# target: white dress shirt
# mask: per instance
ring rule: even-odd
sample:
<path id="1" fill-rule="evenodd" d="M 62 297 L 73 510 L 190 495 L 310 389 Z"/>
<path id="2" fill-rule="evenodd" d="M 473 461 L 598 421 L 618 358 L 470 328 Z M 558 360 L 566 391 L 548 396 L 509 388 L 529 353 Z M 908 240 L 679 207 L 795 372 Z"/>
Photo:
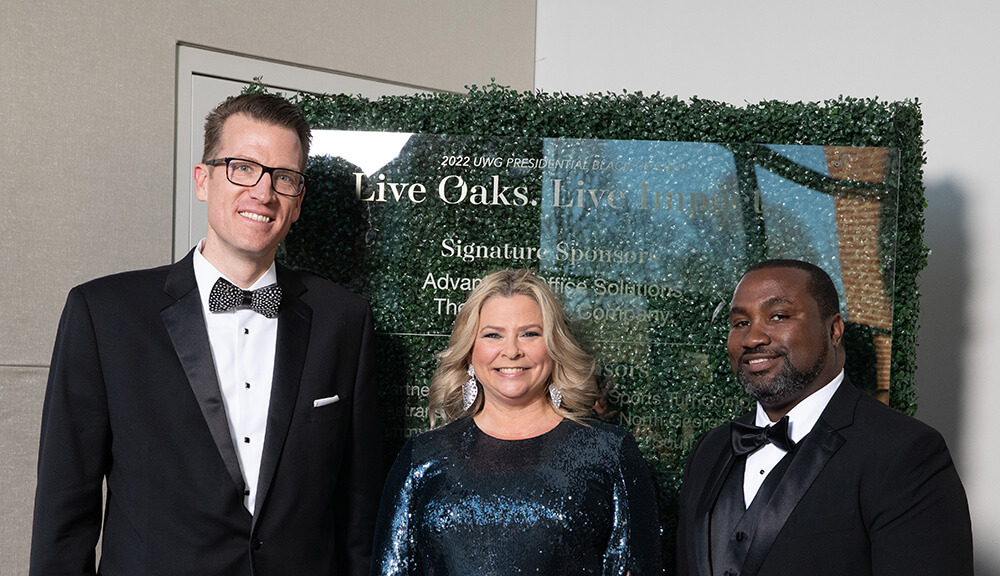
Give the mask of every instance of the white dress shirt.
<path id="1" fill-rule="evenodd" d="M 812 429 L 830 400 L 844 379 L 843 369 L 831 382 L 802 400 L 788 412 L 789 422 L 789 436 L 794 443 L 800 442 Z M 744 489 L 745 505 L 748 509 L 757 492 L 771 471 L 787 452 L 771 443 L 769 443 L 747 456 L 743 485 Z M 761 427 L 773 424 L 760 404 L 757 404 L 755 425 Z"/>
<path id="2" fill-rule="evenodd" d="M 200 253 L 204 245 L 203 239 L 194 253 L 194 271 L 202 303 L 213 358 L 231 434 L 245 483 L 244 504 L 251 515 L 254 510 L 273 376 L 278 322 L 277 318 L 268 318 L 249 309 L 215 313 L 209 312 L 209 294 L 218 277 L 225 277 Z M 250 290 L 276 283 L 275 266 L 273 262 L 269 269 L 251 286 Z"/>

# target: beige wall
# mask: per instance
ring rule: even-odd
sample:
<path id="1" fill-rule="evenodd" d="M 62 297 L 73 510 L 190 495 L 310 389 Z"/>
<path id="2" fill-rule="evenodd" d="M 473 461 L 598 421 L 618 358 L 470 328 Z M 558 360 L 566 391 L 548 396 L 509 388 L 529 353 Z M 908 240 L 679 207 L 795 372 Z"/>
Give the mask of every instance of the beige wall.
<path id="1" fill-rule="evenodd" d="M 4 208 L 0 223 L 0 417 L 0 574 L 26 574 L 39 417 L 54 333 L 67 290 L 75 284 L 111 272 L 167 263 L 172 257 L 176 47 L 179 42 L 436 89 L 462 91 L 466 85 L 496 82 L 522 90 L 533 88 L 535 0 L 325 1 L 285 0 L 279 4 L 258 1 L 138 2 L 115 0 L 72 2 L 49 0 L 4 0 L 0 5 L 0 184 Z M 232 29 L 234 22 L 249 28 Z"/>

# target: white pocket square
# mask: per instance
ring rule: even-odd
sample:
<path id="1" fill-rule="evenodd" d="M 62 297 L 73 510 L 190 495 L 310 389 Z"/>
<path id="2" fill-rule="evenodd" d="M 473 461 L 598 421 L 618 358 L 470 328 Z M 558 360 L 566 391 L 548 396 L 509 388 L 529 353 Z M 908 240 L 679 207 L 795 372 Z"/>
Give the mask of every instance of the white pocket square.
<path id="1" fill-rule="evenodd" d="M 330 397 L 315 399 L 313 404 L 314 408 L 325 406 L 340 401 L 339 395 L 335 395 Z"/>

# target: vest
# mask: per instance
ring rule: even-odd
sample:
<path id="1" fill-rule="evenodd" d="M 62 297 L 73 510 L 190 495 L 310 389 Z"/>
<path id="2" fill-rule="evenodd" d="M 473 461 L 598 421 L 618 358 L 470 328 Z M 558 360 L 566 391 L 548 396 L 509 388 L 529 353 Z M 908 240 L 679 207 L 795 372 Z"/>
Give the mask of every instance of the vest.
<path id="1" fill-rule="evenodd" d="M 747 456 L 741 456 L 731 468 L 714 506 L 710 518 L 710 550 L 711 572 L 712 576 L 753 576 L 740 573 L 755 535 L 759 519 L 790 463 L 792 452 L 788 452 L 778 463 L 769 474 L 755 496 L 748 509 L 744 502 L 743 481 Z"/>

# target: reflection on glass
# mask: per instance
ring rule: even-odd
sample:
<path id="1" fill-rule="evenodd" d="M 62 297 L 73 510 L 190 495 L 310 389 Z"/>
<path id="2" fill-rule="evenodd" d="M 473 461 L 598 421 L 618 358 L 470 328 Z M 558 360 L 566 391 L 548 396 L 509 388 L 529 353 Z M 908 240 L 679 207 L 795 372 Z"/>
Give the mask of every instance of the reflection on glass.
<path id="1" fill-rule="evenodd" d="M 744 268 L 763 258 L 804 258 L 828 270 L 842 295 L 851 381 L 874 392 L 888 390 L 899 156 L 894 149 L 559 139 L 476 138 L 435 135 L 316 131 L 303 213 L 288 235 L 285 258 L 290 264 L 314 269 L 363 293 L 372 302 L 379 339 L 382 392 L 392 447 L 427 426 L 426 395 L 437 352 L 444 348 L 455 315 L 466 294 L 485 273 L 508 266 L 537 270 L 564 299 L 578 337 L 599 358 L 604 397 L 598 407 L 604 416 L 632 429 L 659 477 L 668 510 L 686 452 L 700 433 L 744 411 L 749 404 L 732 378 L 725 352 L 727 305 Z"/>

